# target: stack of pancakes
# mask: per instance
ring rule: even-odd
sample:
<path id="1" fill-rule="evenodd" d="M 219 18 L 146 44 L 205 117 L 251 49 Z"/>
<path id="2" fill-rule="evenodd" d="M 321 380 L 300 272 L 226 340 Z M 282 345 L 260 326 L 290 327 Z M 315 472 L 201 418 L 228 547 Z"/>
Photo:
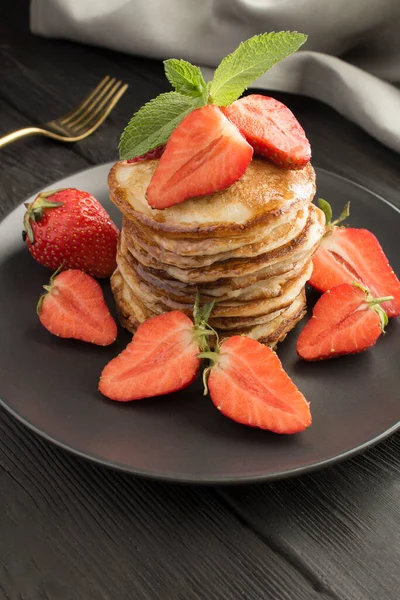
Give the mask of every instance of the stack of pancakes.
<path id="1" fill-rule="evenodd" d="M 315 192 L 315 173 L 310 163 L 301 170 L 282 170 L 264 159 L 253 159 L 243 176 L 226 190 L 202 197 L 190 199 L 164 210 L 151 209 L 146 200 L 146 190 L 159 160 L 150 160 L 134 163 L 123 161 L 115 164 L 109 175 L 110 196 L 124 215 L 117 256 L 117 268 L 110 281 L 123 325 L 132 332 L 147 318 L 172 310 L 180 310 L 191 316 L 197 291 L 203 303 L 216 300 L 210 323 L 222 337 L 243 334 L 272 346 L 281 341 L 305 313 L 305 283 L 310 277 L 312 266 L 311 259 L 324 232 L 325 220 L 323 213 L 311 203 Z"/>

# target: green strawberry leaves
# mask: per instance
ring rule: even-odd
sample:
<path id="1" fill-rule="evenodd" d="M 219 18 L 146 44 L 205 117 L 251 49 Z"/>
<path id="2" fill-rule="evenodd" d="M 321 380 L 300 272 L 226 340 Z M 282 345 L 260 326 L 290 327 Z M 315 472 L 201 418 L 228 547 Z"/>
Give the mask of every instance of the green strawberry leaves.
<path id="1" fill-rule="evenodd" d="M 330 231 L 348 218 L 350 214 L 350 202 L 347 202 L 342 211 L 338 219 L 332 221 L 332 209 L 330 204 L 325 200 L 319 197 L 318 202 L 319 208 L 324 212 L 326 223 L 326 230 Z"/>
<path id="2" fill-rule="evenodd" d="M 167 142 L 170 135 L 188 113 L 209 103 L 224 107 L 236 100 L 250 84 L 261 76 L 276 63 L 296 51 L 308 39 L 304 33 L 284 31 L 257 35 L 240 44 L 236 50 L 224 58 L 216 70 L 212 82 L 206 83 L 199 67 L 193 65 L 185 60 L 171 59 L 164 61 L 165 74 L 174 90 L 160 95 L 146 104 L 134 114 L 121 136 L 119 147 L 120 159 L 127 160 L 140 156 Z"/>

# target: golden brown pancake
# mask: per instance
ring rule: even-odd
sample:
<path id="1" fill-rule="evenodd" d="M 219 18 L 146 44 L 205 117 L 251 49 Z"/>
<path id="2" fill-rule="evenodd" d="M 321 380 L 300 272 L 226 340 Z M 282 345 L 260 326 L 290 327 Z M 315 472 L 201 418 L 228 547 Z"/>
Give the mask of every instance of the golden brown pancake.
<path id="1" fill-rule="evenodd" d="M 293 205 L 301 201 L 307 204 L 312 200 L 315 192 L 315 174 L 311 164 L 299 170 L 281 169 L 265 160 L 256 158 L 252 160 L 242 177 L 225 190 L 201 197 L 190 199 L 164 210 L 151 209 L 146 200 L 146 191 L 159 160 L 149 160 L 136 163 L 118 162 L 111 169 L 108 180 L 111 199 L 126 217 L 149 227 L 155 231 L 169 233 L 176 237 L 185 237 L 194 234 L 196 238 L 209 238 L 215 235 L 224 237 L 242 233 L 251 226 L 266 224 L 270 226 Z"/>
<path id="2" fill-rule="evenodd" d="M 111 279 L 111 284 L 123 325 L 132 332 L 146 319 L 171 310 L 180 310 L 191 316 L 196 295 L 200 296 L 201 303 L 216 301 L 209 323 L 222 335 L 244 334 L 273 346 L 285 337 L 303 315 L 305 307 L 305 284 L 312 271 L 312 257 L 325 230 L 324 214 L 311 203 L 315 190 L 315 175 L 311 164 L 297 171 L 281 169 L 262 159 L 253 159 L 242 178 L 227 189 L 207 196 L 191 199 L 162 211 L 150 208 L 146 200 L 146 189 L 158 163 L 153 160 L 136 163 L 118 162 L 111 170 L 109 180 L 111 198 L 123 213 L 123 224 L 117 252 L 117 268 Z"/>
<path id="3" fill-rule="evenodd" d="M 258 242 L 246 244 L 230 250 L 230 240 L 227 240 L 226 251 L 209 255 L 202 252 L 198 255 L 182 256 L 176 252 L 172 252 L 160 246 L 152 239 L 143 235 L 143 230 L 136 228 L 131 220 L 124 218 L 123 223 L 124 234 L 128 246 L 137 248 L 141 252 L 148 255 L 153 259 L 172 266 L 177 266 L 184 269 L 209 266 L 217 262 L 223 262 L 232 258 L 249 258 L 265 254 L 285 245 L 297 237 L 305 227 L 309 216 L 309 209 L 296 211 L 293 219 L 270 230 L 264 227 L 265 237 Z"/>
<path id="4" fill-rule="evenodd" d="M 199 284 L 225 278 L 239 277 L 253 273 L 283 260 L 312 250 L 322 237 L 325 229 L 325 216 L 319 208 L 312 206 L 310 210 L 309 218 L 304 228 L 299 235 L 288 243 L 265 254 L 261 254 L 250 259 L 246 258 L 235 258 L 225 261 L 214 263 L 209 266 L 190 269 L 184 269 L 177 266 L 172 266 L 155 259 L 139 247 L 134 242 L 129 245 L 129 250 L 139 262 L 147 267 L 164 270 L 173 278 L 186 283 L 194 283 Z"/>

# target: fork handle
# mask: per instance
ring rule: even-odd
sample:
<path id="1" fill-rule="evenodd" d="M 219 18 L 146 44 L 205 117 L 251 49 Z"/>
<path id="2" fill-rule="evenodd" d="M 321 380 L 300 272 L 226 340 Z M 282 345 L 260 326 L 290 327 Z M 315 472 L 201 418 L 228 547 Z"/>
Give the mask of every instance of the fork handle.
<path id="1" fill-rule="evenodd" d="M 35 127 L 27 127 L 12 132 L 0 138 L 0 148 L 1 148 L 15 141 L 24 137 L 30 136 L 32 135 L 43 134 L 43 130 L 39 128 Z"/>

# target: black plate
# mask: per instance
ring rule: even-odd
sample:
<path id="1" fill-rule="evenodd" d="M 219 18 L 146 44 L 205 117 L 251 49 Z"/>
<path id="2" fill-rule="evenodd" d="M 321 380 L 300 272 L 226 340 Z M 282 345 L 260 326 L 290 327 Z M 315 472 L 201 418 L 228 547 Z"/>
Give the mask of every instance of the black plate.
<path id="1" fill-rule="evenodd" d="M 165 397 L 124 404 L 109 402 L 97 392 L 98 377 L 104 365 L 128 343 L 130 336 L 122 329 L 116 346 L 101 348 L 52 336 L 39 323 L 34 308 L 50 273 L 35 263 L 24 246 L 21 238 L 23 206 L 20 206 L 0 224 L 0 403 L 12 414 L 43 437 L 85 458 L 139 475 L 182 482 L 203 483 L 238 483 L 271 480 L 305 472 L 327 465 L 363 450 L 394 432 L 400 425 L 399 321 L 391 320 L 384 336 L 373 349 L 362 354 L 314 364 L 304 363 L 296 359 L 295 342 L 303 323 L 297 327 L 279 347 L 279 355 L 287 371 L 311 403 L 314 424 L 306 432 L 292 436 L 282 436 L 241 426 L 223 417 L 203 395 L 200 382 L 181 392 Z M 400 231 L 400 213 L 396 208 L 366 189 L 326 171 L 317 170 L 318 194 L 331 202 L 336 215 L 347 200 L 351 200 L 351 225 L 368 228 L 378 236 L 394 269 L 400 273 L 399 237 Z M 118 224 L 121 218 L 108 199 L 106 179 L 110 164 L 90 169 L 54 183 L 50 188 L 75 187 L 91 191 L 104 205 Z M 114 306 L 109 287 L 104 284 L 107 302 Z M 316 298 L 310 293 L 310 303 Z"/>

